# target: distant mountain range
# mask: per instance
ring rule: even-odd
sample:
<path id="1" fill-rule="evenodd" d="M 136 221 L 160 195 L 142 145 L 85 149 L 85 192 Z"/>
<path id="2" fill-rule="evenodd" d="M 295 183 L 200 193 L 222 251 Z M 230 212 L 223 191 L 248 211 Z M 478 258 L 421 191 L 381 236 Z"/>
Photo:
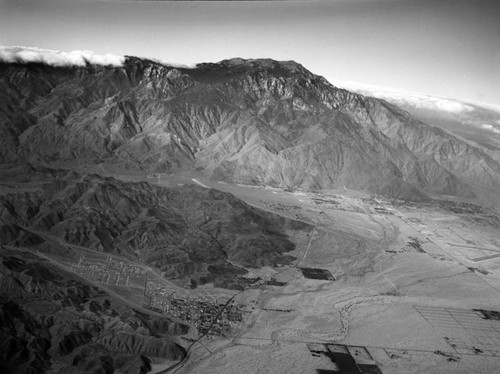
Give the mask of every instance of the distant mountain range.
<path id="1" fill-rule="evenodd" d="M 37 63 L 0 63 L 0 163 L 71 161 L 83 163 L 103 163 L 122 167 L 171 172 L 195 169 L 216 180 L 314 190 L 344 187 L 404 198 L 421 199 L 432 193 L 474 198 L 484 189 L 500 190 L 500 163 L 495 159 L 494 144 L 467 141 L 465 135 L 457 136 L 423 121 L 426 111 L 411 114 L 388 101 L 362 95 L 338 88 L 292 61 L 230 59 L 215 63 L 200 64 L 195 68 L 176 68 L 145 59 L 127 57 L 123 66 L 53 66 Z"/>

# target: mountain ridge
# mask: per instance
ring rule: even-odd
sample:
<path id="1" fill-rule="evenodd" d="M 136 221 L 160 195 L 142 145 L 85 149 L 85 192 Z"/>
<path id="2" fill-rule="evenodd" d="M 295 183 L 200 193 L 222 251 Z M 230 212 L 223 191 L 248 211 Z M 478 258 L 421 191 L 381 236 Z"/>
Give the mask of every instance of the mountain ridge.
<path id="1" fill-rule="evenodd" d="M 169 67 L 150 60 L 127 57 L 123 67 L 107 67 L 91 65 L 84 67 L 51 67 L 39 64 L 0 64 L 1 83 L 6 99 L 0 109 L 5 116 L 0 126 L 8 136 L 3 141 L 0 162 L 75 160 L 97 164 L 102 162 L 153 171 L 201 170 L 210 178 L 240 183 L 263 184 L 290 188 L 327 189 L 342 186 L 398 197 L 421 199 L 430 194 L 440 194 L 473 197 L 478 193 L 470 181 L 495 189 L 500 183 L 500 166 L 486 150 L 476 147 L 438 128 L 427 125 L 390 103 L 337 88 L 293 61 L 280 62 L 269 59 L 232 59 L 214 63 L 198 64 L 195 68 Z"/>
<path id="2" fill-rule="evenodd" d="M 463 100 L 440 97 L 369 86 L 346 82 L 342 85 L 358 93 L 378 98 L 398 106 L 422 121 L 441 128 L 465 140 L 473 142 L 474 145 L 486 148 L 498 162 L 500 158 L 500 106 L 482 103 L 476 103 Z"/>

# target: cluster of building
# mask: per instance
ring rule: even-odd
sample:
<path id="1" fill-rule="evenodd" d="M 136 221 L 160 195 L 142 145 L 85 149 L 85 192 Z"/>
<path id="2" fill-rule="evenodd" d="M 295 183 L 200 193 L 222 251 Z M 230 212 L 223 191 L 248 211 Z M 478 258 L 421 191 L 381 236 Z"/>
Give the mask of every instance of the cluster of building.
<path id="1" fill-rule="evenodd" d="M 80 274 L 84 275 L 88 278 L 94 281 L 106 284 L 128 286 L 142 286 L 146 278 L 146 271 L 139 267 L 125 261 L 121 261 L 110 256 L 105 256 L 99 257 L 86 255 L 82 252 L 77 264 L 72 265 L 72 270 Z"/>
<path id="2" fill-rule="evenodd" d="M 176 296 L 175 291 L 170 291 L 152 282 L 148 282 L 145 292 L 145 307 L 154 311 L 176 317 L 193 325 L 197 328 L 200 334 L 208 333 L 211 335 L 228 335 L 232 323 L 242 322 L 243 317 L 244 305 L 232 301 L 224 300 L 211 300 L 186 296 Z"/>

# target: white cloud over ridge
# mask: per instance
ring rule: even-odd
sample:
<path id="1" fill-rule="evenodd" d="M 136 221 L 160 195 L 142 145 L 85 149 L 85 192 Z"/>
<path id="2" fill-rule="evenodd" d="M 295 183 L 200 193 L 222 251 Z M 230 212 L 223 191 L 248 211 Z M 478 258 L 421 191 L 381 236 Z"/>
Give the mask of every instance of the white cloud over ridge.
<path id="1" fill-rule="evenodd" d="M 10 47 L 0 46 L 0 61 L 12 63 L 17 62 L 27 63 L 31 62 L 38 63 L 44 63 L 53 66 L 85 66 L 88 64 L 94 64 L 98 65 L 119 67 L 124 65 L 125 57 L 111 54 L 98 54 L 92 51 L 84 50 L 83 51 L 77 50 L 69 52 L 58 51 L 42 49 L 34 47 Z"/>
<path id="2" fill-rule="evenodd" d="M 437 97 L 388 88 L 367 85 L 354 82 L 337 82 L 338 86 L 364 94 L 387 100 L 399 104 L 403 104 L 415 107 L 416 108 L 439 110 L 454 114 L 460 114 L 472 112 L 474 107 L 455 99 Z"/>
<path id="3" fill-rule="evenodd" d="M 169 60 L 162 60 L 153 58 L 149 60 L 153 61 L 159 64 L 175 68 L 179 68 L 192 69 L 196 68 L 199 64 L 195 63 L 190 63 L 192 64 L 187 63 L 183 63 L 173 62 Z"/>
<path id="4" fill-rule="evenodd" d="M 0 46 L 0 61 L 11 63 L 16 62 L 27 63 L 31 62 L 38 63 L 44 63 L 53 66 L 85 66 L 89 64 L 120 67 L 124 65 L 126 57 L 112 54 L 98 54 L 89 50 L 76 50 L 68 52 L 51 50 L 34 47 L 12 46 Z M 149 59 L 159 64 L 176 68 L 195 68 L 198 64 L 186 64 L 174 62 L 167 60 Z"/>

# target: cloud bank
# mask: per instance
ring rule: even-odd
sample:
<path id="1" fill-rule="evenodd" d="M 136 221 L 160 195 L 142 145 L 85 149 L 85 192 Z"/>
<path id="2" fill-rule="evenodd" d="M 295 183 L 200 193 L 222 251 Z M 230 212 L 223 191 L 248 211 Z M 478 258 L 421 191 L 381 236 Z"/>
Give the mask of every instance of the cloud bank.
<path id="1" fill-rule="evenodd" d="M 0 46 L 0 61 L 10 63 L 15 62 L 30 63 L 28 62 L 43 63 L 54 66 L 85 66 L 88 64 L 94 64 L 98 65 L 119 67 L 124 65 L 125 57 L 111 54 L 107 54 L 101 55 L 91 51 L 85 50 L 81 51 L 77 50 L 69 52 L 58 51 L 42 49 L 34 47 L 8 47 Z"/>
<path id="2" fill-rule="evenodd" d="M 439 110 L 454 114 L 460 114 L 472 112 L 474 107 L 458 100 L 453 99 L 430 96 L 422 94 L 418 94 L 405 91 L 382 87 L 373 86 L 362 84 L 355 82 L 337 82 L 338 86 L 361 93 L 362 94 L 384 99 L 397 104 L 404 104 L 417 108 Z"/>
<path id="3" fill-rule="evenodd" d="M 190 63 L 192 64 L 187 63 L 183 63 L 173 62 L 169 60 L 159 59 L 153 58 L 149 58 L 150 60 L 155 62 L 159 64 L 175 68 L 179 68 L 192 69 L 196 68 L 199 64 L 197 63 Z M 136 0 L 139 1 L 143 1 L 141 0 Z M 148 1 L 150 0 L 146 0 L 144 1 Z M 186 1 L 184 0 L 183 0 L 181 1 Z M 197 1 L 195 0 L 194 0 L 192 1 Z"/>
<path id="4" fill-rule="evenodd" d="M 500 129 L 490 124 L 482 124 L 481 127 L 483 129 L 491 131 L 496 134 L 499 134 L 500 136 Z"/>

